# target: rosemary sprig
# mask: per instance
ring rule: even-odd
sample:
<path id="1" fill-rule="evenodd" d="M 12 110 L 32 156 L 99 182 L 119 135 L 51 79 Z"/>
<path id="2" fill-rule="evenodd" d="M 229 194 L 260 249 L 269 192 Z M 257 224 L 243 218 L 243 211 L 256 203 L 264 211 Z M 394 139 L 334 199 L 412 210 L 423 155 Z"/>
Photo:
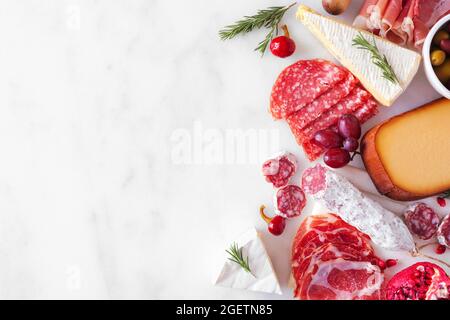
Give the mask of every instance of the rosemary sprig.
<path id="1" fill-rule="evenodd" d="M 266 35 L 265 39 L 260 42 L 255 50 L 260 52 L 263 55 L 274 35 L 278 35 L 278 26 L 286 11 L 293 7 L 296 3 L 286 6 L 276 6 L 265 9 L 259 10 L 255 15 L 247 16 L 231 25 L 229 25 L 219 31 L 219 35 L 222 40 L 232 39 L 238 35 L 248 33 L 256 29 L 265 28 L 269 29 L 269 33 Z"/>
<path id="2" fill-rule="evenodd" d="M 383 73 L 383 77 L 389 81 L 395 84 L 395 83 L 400 84 L 400 83 L 396 75 L 388 61 L 385 55 L 381 54 L 377 46 L 374 37 L 373 39 L 373 43 L 371 43 L 363 36 L 361 32 L 353 40 L 352 45 L 359 49 L 366 50 L 370 52 L 372 56 L 371 58 L 373 63 L 381 69 Z"/>
<path id="3" fill-rule="evenodd" d="M 242 248 L 239 248 L 237 244 L 235 243 L 234 242 L 226 252 L 230 255 L 229 260 L 236 263 L 242 267 L 245 271 L 249 273 L 253 276 L 255 277 L 250 268 L 249 263 L 248 256 L 246 259 L 243 257 Z"/>

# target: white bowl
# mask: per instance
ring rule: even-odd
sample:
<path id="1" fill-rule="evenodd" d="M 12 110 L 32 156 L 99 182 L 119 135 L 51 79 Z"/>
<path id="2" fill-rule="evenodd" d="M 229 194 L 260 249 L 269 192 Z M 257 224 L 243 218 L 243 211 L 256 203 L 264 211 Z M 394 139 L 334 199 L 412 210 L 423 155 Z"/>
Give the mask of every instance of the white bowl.
<path id="1" fill-rule="evenodd" d="M 430 58 L 430 50 L 433 38 L 436 33 L 441 29 L 443 25 L 450 21 L 450 13 L 439 20 L 432 28 L 429 32 L 427 36 L 423 45 L 422 56 L 423 56 L 425 72 L 429 82 L 437 92 L 448 99 L 450 99 L 450 92 L 441 82 L 437 77 L 433 69 Z"/>

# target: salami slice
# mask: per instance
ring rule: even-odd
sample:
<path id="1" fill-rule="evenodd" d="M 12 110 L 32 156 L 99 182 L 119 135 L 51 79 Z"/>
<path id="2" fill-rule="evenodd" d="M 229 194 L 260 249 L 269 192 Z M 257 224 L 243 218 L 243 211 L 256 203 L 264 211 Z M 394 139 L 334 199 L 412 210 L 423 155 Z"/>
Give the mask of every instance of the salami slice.
<path id="1" fill-rule="evenodd" d="M 378 112 L 378 105 L 374 99 L 373 98 L 369 98 L 369 100 L 361 107 L 354 112 L 354 115 L 357 117 L 361 124 L 365 123 L 366 122 L 371 118 L 375 116 Z"/>
<path id="2" fill-rule="evenodd" d="M 288 185 L 276 191 L 274 199 L 275 211 L 277 214 L 286 218 L 292 218 L 300 215 L 302 211 L 306 204 L 306 198 L 304 193 L 301 188 L 295 185 Z"/>
<path id="3" fill-rule="evenodd" d="M 357 78 L 356 78 L 350 73 L 348 73 L 347 77 L 342 81 L 308 105 L 296 112 L 296 127 L 301 130 L 309 124 L 313 122 L 322 114 L 335 105 L 349 94 L 354 88 L 358 82 Z"/>
<path id="4" fill-rule="evenodd" d="M 270 102 L 270 112 L 275 119 L 282 119 L 299 110 L 312 102 L 318 97 L 344 79 L 348 73 L 347 71 L 326 60 L 314 59 L 316 60 L 301 60 L 283 70 L 277 79 L 272 90 Z"/>
<path id="5" fill-rule="evenodd" d="M 435 235 L 438 229 L 440 220 L 438 216 L 435 211 L 424 203 L 416 203 L 409 207 L 404 214 L 405 222 L 411 232 L 411 233 L 424 240 L 428 240 Z"/>
<path id="6" fill-rule="evenodd" d="M 313 139 L 315 133 L 320 130 L 326 129 L 336 124 L 340 116 L 348 113 L 352 113 L 364 104 L 371 96 L 367 91 L 358 86 L 354 88 L 350 94 L 326 112 L 324 113 L 317 119 L 304 128 L 300 128 L 298 125 L 298 114 L 296 113 L 286 119 L 298 143 L 301 144 L 306 141 L 309 141 Z"/>
<path id="7" fill-rule="evenodd" d="M 302 179 L 302 187 L 304 191 L 307 194 L 313 195 L 323 190 L 325 190 L 326 186 L 326 168 L 319 164 L 318 164 L 313 167 L 308 168 L 303 172 Z"/>
<path id="8" fill-rule="evenodd" d="M 297 162 L 295 157 L 292 153 L 285 152 L 265 162 L 262 167 L 262 172 L 268 182 L 272 183 L 275 188 L 279 188 L 287 185 L 291 177 L 295 174 L 297 167 Z"/>
<path id="9" fill-rule="evenodd" d="M 438 229 L 437 234 L 437 238 L 440 244 L 450 248 L 450 215 L 447 215 L 442 221 Z"/>

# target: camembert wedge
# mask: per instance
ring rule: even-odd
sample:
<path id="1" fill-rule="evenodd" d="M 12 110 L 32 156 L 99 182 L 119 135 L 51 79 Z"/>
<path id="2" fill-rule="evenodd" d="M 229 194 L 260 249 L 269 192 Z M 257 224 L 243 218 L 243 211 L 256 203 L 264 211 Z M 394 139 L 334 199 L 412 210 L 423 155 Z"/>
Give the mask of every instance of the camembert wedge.
<path id="1" fill-rule="evenodd" d="M 400 96 L 409 84 L 415 75 L 420 65 L 421 56 L 417 53 L 413 51 L 402 47 L 365 31 L 357 29 L 335 20 L 321 15 L 304 5 L 300 5 L 297 12 L 297 17 L 326 47 L 335 57 L 357 77 L 368 91 L 382 104 L 386 106 L 392 105 L 396 99 Z M 365 50 L 359 49 L 352 45 L 354 39 L 360 33 L 371 42 L 375 41 L 378 48 L 381 54 L 385 55 L 394 72 L 395 72 L 400 84 L 391 82 L 383 77 L 383 73 L 381 69 L 372 62 L 371 53 Z"/>

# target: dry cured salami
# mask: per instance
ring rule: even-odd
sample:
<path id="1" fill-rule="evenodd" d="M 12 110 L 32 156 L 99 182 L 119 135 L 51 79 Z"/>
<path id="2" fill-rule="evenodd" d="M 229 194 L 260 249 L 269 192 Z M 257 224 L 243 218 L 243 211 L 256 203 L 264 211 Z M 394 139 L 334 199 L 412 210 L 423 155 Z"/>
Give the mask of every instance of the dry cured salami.
<path id="1" fill-rule="evenodd" d="M 447 215 L 442 221 L 438 229 L 437 233 L 437 237 L 440 244 L 450 248 L 450 215 Z"/>
<path id="2" fill-rule="evenodd" d="M 268 182 L 272 183 L 275 188 L 279 188 L 284 186 L 288 184 L 291 177 L 295 174 L 297 167 L 297 162 L 295 157 L 293 154 L 285 152 L 265 162 L 262 167 L 262 172 Z"/>
<path id="3" fill-rule="evenodd" d="M 302 211 L 306 204 L 306 198 L 304 193 L 301 188 L 295 185 L 288 185 L 277 190 L 275 194 L 274 199 L 275 210 L 277 214 L 286 218 L 292 218 L 300 215 Z"/>
<path id="4" fill-rule="evenodd" d="M 314 101 L 318 97 L 344 79 L 348 73 L 343 69 L 330 62 L 325 60 L 316 59 L 314 60 L 301 60 L 283 70 L 277 79 L 272 90 L 270 102 L 270 112 L 275 119 L 283 119 Z"/>
<path id="5" fill-rule="evenodd" d="M 328 91 L 320 96 L 315 100 L 311 103 L 300 110 L 296 112 L 295 120 L 297 128 L 302 129 L 309 124 L 313 122 L 321 115 L 326 111 L 335 105 L 344 98 L 348 96 L 350 92 L 354 89 L 358 81 L 350 72 L 344 80 Z"/>
<path id="6" fill-rule="evenodd" d="M 439 218 L 435 211 L 424 203 L 416 203 L 408 208 L 404 214 L 405 222 L 411 232 L 411 233 L 424 240 L 428 240 L 435 235 L 439 226 L 440 219 Z"/>
<path id="7" fill-rule="evenodd" d="M 314 195 L 320 191 L 325 190 L 326 186 L 326 182 L 325 178 L 326 172 L 326 168 L 318 163 L 316 166 L 305 169 L 302 175 L 302 188 L 307 194 Z"/>

